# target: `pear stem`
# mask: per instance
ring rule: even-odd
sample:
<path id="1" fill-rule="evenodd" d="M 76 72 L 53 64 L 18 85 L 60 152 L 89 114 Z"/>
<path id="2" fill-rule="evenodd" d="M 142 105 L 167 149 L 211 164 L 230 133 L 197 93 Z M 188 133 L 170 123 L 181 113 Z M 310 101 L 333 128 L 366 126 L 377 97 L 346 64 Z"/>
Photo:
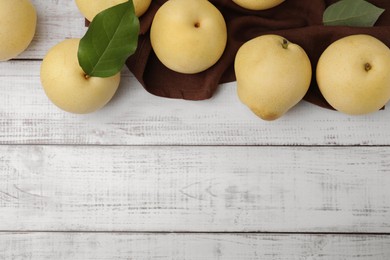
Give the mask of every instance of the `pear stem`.
<path id="1" fill-rule="evenodd" d="M 90 77 L 90 75 L 86 74 L 84 76 L 86 80 L 87 78 L 87 81 Z"/>
<path id="2" fill-rule="evenodd" d="M 285 50 L 286 49 L 288 48 L 288 44 L 289 44 L 288 40 L 284 39 L 283 38 L 282 46 Z"/>
<path id="3" fill-rule="evenodd" d="M 371 64 L 367 62 L 368 63 L 365 63 L 364 67 L 367 72 L 371 70 L 372 69 L 372 65 Z"/>

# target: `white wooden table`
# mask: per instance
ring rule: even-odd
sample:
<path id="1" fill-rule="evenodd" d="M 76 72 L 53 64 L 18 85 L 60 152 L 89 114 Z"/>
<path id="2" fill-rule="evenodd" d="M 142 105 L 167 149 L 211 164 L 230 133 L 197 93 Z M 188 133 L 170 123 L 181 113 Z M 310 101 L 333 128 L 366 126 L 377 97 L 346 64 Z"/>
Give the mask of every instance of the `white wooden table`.
<path id="1" fill-rule="evenodd" d="M 213 99 L 203 101 L 171 100 L 149 95 L 125 68 L 117 96 L 103 109 L 90 115 L 74 115 L 59 110 L 46 97 L 40 84 L 39 72 L 41 60 L 49 48 L 66 38 L 81 37 L 85 31 L 83 18 L 72 0 L 33 0 L 39 15 L 37 34 L 29 49 L 14 61 L 0 62 L 0 259 L 233 259 L 390 259 L 390 109 L 370 115 L 353 117 L 317 107 L 304 101 L 277 122 L 266 122 L 259 119 L 237 99 L 235 83 L 221 85 Z"/>

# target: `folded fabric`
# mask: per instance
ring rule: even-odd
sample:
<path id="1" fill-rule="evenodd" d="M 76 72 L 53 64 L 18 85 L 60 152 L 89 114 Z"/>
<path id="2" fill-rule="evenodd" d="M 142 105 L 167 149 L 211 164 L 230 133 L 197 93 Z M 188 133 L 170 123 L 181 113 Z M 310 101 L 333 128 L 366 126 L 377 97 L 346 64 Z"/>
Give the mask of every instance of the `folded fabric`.
<path id="1" fill-rule="evenodd" d="M 381 16 L 373 28 L 335 26 L 323 26 L 322 21 L 323 13 L 327 6 L 338 1 L 334 0 L 287 0 L 279 6 L 263 11 L 251 11 L 240 7 L 231 0 L 210 0 L 222 13 L 226 21 L 228 33 L 228 42 L 224 53 L 218 62 L 210 68 L 197 74 L 185 74 L 174 72 L 163 65 L 155 55 L 151 46 L 149 35 L 149 30 L 155 14 L 159 8 L 167 0 L 153 0 L 149 10 L 140 18 L 141 26 L 141 33 L 137 50 L 127 61 L 127 66 L 146 90 L 155 95 L 168 98 L 176 98 L 192 100 L 210 99 L 220 84 L 235 81 L 235 77 L 233 65 L 236 53 L 242 44 L 251 39 L 264 34 L 276 34 L 280 35 L 304 48 L 310 58 L 314 72 L 319 58 L 322 53 L 332 42 L 345 36 L 357 34 L 369 34 L 383 41 L 386 45 L 390 47 L 390 0 L 370 0 L 371 3 L 381 8 L 388 9 Z M 325 100 L 319 90 L 313 73 L 312 83 L 304 99 L 314 104 L 327 108 L 332 108 Z"/>

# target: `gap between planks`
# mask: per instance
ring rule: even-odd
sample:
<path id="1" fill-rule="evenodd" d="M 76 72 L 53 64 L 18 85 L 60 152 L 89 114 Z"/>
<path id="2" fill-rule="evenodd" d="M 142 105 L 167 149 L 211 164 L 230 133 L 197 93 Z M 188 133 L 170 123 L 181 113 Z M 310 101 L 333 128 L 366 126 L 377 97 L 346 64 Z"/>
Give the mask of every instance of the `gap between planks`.
<path id="1" fill-rule="evenodd" d="M 0 230 L 0 234 L 26 234 L 30 233 L 45 234 L 62 234 L 60 233 L 69 234 L 130 234 L 140 234 L 138 235 L 147 234 L 151 234 L 162 235 L 166 234 L 191 235 L 207 234 L 214 235 L 271 235 L 295 235 L 300 236 L 298 235 L 307 236 L 305 235 L 324 236 L 390 236 L 390 231 L 389 233 L 377 232 L 279 232 L 275 231 L 271 232 L 263 231 L 247 231 L 249 232 L 242 231 L 238 232 L 230 231 L 223 232 L 219 231 L 175 231 L 171 232 L 165 231 L 104 231 L 83 231 L 69 230 L 71 231 L 63 230 L 25 230 L 21 231 L 15 230 Z"/>

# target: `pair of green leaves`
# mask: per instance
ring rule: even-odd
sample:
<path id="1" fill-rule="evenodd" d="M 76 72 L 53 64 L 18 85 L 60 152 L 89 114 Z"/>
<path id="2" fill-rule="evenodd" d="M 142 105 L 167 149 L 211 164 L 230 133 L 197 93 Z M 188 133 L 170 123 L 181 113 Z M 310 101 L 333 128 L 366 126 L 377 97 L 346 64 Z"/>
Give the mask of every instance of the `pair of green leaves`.
<path id="1" fill-rule="evenodd" d="M 88 77 L 109 77 L 118 73 L 123 67 L 128 57 L 134 53 L 137 47 L 140 27 L 138 18 L 135 14 L 135 10 L 132 0 L 130 0 L 107 9 L 96 15 L 83 38 L 80 41 L 78 52 L 78 59 L 80 65 Z"/>
<path id="2" fill-rule="evenodd" d="M 128 57 L 134 53 L 137 47 L 140 27 L 138 18 L 135 14 L 133 0 L 129 0 L 121 4 L 114 6 L 103 11 L 96 16 L 90 24 L 85 36 L 81 39 L 78 52 L 78 57 L 80 65 L 86 74 L 91 77 L 109 77 L 114 75 L 122 69 Z M 330 6 L 324 11 L 323 21 L 324 25 L 364 26 L 365 27 L 373 26 L 379 17 L 385 10 L 377 7 L 364 0 L 342 0 Z"/>
<path id="3" fill-rule="evenodd" d="M 385 10 L 377 7 L 374 5 L 364 0 L 342 0 L 330 6 L 325 10 L 323 17 L 323 21 L 324 25 L 335 26 L 347 26 L 366 27 L 370 27 L 374 25 L 380 16 Z"/>

